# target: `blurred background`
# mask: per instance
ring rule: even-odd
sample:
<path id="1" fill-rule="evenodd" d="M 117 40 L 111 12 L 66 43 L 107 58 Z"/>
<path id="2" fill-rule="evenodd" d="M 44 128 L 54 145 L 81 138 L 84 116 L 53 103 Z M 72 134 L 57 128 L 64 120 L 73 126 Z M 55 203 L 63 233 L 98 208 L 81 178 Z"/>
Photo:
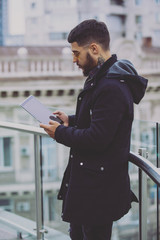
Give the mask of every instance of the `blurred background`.
<path id="1" fill-rule="evenodd" d="M 72 62 L 72 55 L 70 47 L 66 39 L 71 29 L 83 20 L 92 18 L 103 21 L 107 24 L 111 37 L 111 52 L 117 54 L 119 59 L 126 58 L 134 64 L 139 74 L 149 79 L 148 87 L 145 97 L 139 105 L 135 107 L 135 119 L 132 132 L 132 150 L 136 153 L 139 147 L 146 147 L 150 155 L 150 160 L 155 164 L 156 148 L 156 125 L 160 120 L 160 0 L 0 0 L 0 121 L 25 124 L 33 126 L 40 125 L 18 105 L 29 95 L 35 96 L 52 110 L 59 109 L 64 110 L 69 114 L 74 112 L 77 97 L 83 87 L 84 79 L 81 71 Z M 31 220 L 36 221 L 35 204 L 35 172 L 33 138 L 32 134 L 0 128 L 0 208 Z M 58 144 L 47 137 L 42 138 L 42 153 L 44 220 L 44 224 L 67 234 L 68 224 L 61 223 L 61 202 L 57 201 L 56 197 L 68 158 L 68 148 Z M 129 214 L 122 220 L 114 225 L 113 240 L 138 240 L 138 204 L 135 204 Z M 149 179 L 148 184 L 148 205 L 149 217 L 148 240 L 156 240 L 155 234 L 156 230 L 155 218 L 156 190 L 154 183 Z M 130 165 L 130 175 L 133 189 L 138 196 L 138 176 L 136 167 Z"/>

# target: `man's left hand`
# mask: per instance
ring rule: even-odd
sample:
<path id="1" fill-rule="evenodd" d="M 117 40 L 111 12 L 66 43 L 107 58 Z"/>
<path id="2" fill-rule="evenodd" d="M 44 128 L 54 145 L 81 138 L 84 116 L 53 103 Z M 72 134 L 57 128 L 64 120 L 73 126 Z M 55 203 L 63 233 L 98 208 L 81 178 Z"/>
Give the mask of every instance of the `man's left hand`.
<path id="1" fill-rule="evenodd" d="M 55 133 L 56 129 L 60 124 L 58 122 L 54 121 L 49 121 L 49 125 L 43 124 L 41 122 L 40 126 L 41 128 L 45 128 L 44 129 L 50 137 L 55 139 Z"/>

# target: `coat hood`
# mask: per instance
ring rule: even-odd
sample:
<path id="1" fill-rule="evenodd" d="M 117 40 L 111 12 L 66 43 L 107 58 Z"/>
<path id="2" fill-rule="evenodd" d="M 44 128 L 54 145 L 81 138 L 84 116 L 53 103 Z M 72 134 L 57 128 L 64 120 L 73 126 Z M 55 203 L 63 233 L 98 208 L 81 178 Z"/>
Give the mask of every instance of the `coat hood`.
<path id="1" fill-rule="evenodd" d="M 138 74 L 133 65 L 130 61 L 126 60 L 117 60 L 109 69 L 107 75 L 108 78 L 113 79 L 124 80 L 128 86 L 132 94 L 134 103 L 138 104 L 140 102 L 144 95 L 147 87 L 148 80 L 138 75 Z"/>

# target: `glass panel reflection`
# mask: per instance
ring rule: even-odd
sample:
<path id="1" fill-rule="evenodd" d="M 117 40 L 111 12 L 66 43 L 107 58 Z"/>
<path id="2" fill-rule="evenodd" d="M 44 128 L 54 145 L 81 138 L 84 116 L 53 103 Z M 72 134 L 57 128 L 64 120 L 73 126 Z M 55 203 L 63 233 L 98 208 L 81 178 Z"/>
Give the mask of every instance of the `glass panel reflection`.
<path id="1" fill-rule="evenodd" d="M 157 123 L 157 167 L 160 168 L 160 124 Z M 157 217 L 158 222 L 157 224 L 158 232 L 158 236 L 160 240 L 160 187 L 157 187 L 158 196 L 157 201 L 158 201 L 157 204 L 157 212 L 158 210 Z"/>
<path id="2" fill-rule="evenodd" d="M 152 122 L 144 121 L 134 120 L 132 128 L 131 145 L 131 151 L 135 152 L 133 153 L 138 153 L 138 149 L 141 148 L 146 148 L 146 150 L 148 153 L 148 158 L 156 167 L 156 157 L 157 153 L 156 138 L 156 123 Z"/>
<path id="3" fill-rule="evenodd" d="M 62 201 L 57 200 L 57 196 L 63 175 L 68 159 L 69 152 L 69 148 L 65 147 L 61 144 L 57 144 L 57 142 L 47 136 L 46 137 L 42 137 L 42 163 L 43 185 L 43 202 L 44 210 L 43 208 L 44 220 L 44 225 L 55 229 L 63 233 L 68 234 L 68 224 L 63 222 L 62 223 L 61 217 Z M 62 235 L 62 240 L 64 236 L 65 235 Z"/>
<path id="4" fill-rule="evenodd" d="M 34 150 L 33 135 L 25 133 L 1 128 L 0 143 L 0 208 L 7 211 L 14 213 L 17 215 L 22 216 L 29 219 L 34 221 L 36 220 L 35 203 L 35 178 L 34 155 Z"/>

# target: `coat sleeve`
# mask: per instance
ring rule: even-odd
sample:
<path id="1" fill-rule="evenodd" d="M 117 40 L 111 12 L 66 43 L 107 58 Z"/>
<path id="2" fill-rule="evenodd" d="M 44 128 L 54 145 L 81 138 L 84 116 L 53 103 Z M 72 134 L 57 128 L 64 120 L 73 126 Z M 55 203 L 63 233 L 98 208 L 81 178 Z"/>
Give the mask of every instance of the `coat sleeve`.
<path id="1" fill-rule="evenodd" d="M 92 110 L 92 118 L 90 127 L 85 129 L 77 129 L 73 127 L 66 127 L 62 125 L 58 126 L 55 133 L 55 137 L 56 141 L 69 147 L 80 149 L 102 150 L 108 146 L 112 141 L 119 127 L 119 124 L 123 117 L 126 110 L 126 106 L 127 104 L 126 100 L 122 91 L 119 87 L 115 85 L 111 86 L 104 89 L 100 92 L 96 99 L 94 106 Z"/>
<path id="2" fill-rule="evenodd" d="M 70 127 L 74 127 L 75 125 L 75 117 L 76 119 L 75 115 L 69 115 L 69 125 Z"/>

